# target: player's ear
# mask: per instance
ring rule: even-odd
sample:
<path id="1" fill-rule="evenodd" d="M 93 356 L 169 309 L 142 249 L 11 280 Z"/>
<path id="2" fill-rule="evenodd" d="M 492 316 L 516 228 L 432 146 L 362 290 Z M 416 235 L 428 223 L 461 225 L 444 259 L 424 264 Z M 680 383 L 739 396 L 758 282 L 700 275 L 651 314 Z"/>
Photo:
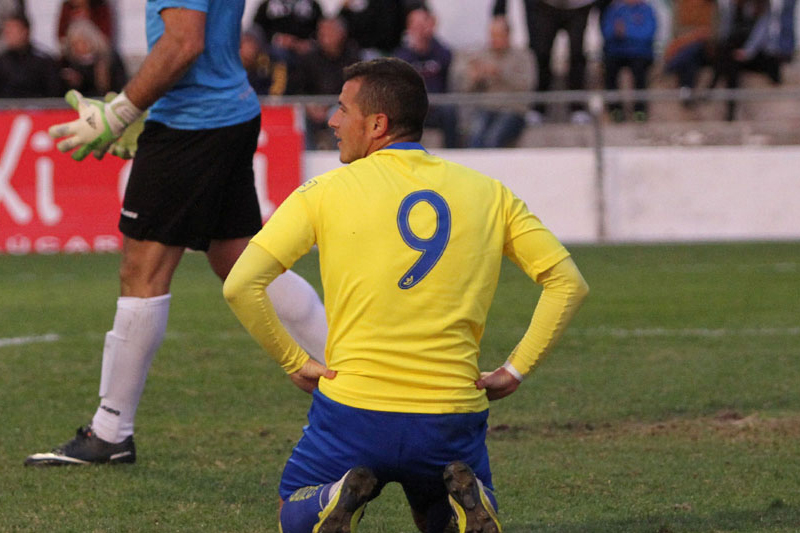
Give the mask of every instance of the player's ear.
<path id="1" fill-rule="evenodd" d="M 381 113 L 377 113 L 372 115 L 370 124 L 371 128 L 371 136 L 376 139 L 384 136 L 388 134 L 389 128 L 389 124 L 388 115 Z"/>

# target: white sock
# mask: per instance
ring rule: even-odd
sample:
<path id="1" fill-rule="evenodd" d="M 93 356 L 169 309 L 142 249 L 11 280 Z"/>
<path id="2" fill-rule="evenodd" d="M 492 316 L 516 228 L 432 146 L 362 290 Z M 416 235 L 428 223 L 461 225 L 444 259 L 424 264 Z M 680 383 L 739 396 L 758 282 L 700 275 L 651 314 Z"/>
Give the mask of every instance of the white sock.
<path id="1" fill-rule="evenodd" d="M 113 329 L 107 333 L 104 346 L 99 396 L 101 401 L 92 421 L 92 427 L 96 435 L 103 440 L 114 443 L 121 442 L 133 433 L 135 413 L 143 391 L 148 371 L 154 355 L 164 338 L 169 310 L 170 294 L 150 298 L 118 297 Z"/>
<path id="2" fill-rule="evenodd" d="M 325 364 L 324 354 L 327 335 L 327 325 L 324 307 L 315 289 L 303 278 L 291 270 L 287 270 L 266 287 L 267 293 L 282 324 L 299 345 L 314 359 L 320 363 Z"/>

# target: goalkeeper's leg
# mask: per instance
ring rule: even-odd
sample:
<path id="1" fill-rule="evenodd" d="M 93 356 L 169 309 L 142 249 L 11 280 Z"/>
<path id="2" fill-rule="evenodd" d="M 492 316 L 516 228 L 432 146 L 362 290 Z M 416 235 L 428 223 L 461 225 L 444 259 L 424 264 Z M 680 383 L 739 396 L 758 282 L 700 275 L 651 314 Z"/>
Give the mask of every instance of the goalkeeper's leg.
<path id="1" fill-rule="evenodd" d="M 121 291 L 112 331 L 107 334 L 103 355 L 100 390 L 101 402 L 91 424 L 95 433 L 100 439 L 113 443 L 120 442 L 133 434 L 134 418 L 152 360 L 164 337 L 168 318 L 170 297 L 169 290 L 172 277 L 184 252 L 184 247 L 168 246 L 152 241 L 142 241 L 124 237 L 120 273 Z"/>
<path id="2" fill-rule="evenodd" d="M 107 333 L 103 354 L 100 389 L 101 402 L 92 420 L 92 427 L 99 438 L 117 444 L 133 434 L 135 413 L 143 391 L 148 371 L 156 351 L 164 338 L 169 310 L 170 294 L 149 298 L 119 297 L 113 330 Z"/>
<path id="3" fill-rule="evenodd" d="M 113 330 L 107 333 L 103 354 L 100 389 L 101 402 L 89 426 L 79 428 L 74 438 L 49 452 L 35 453 L 26 458 L 25 465 L 38 466 L 83 465 L 102 463 L 133 463 L 137 459 L 133 437 L 133 422 L 151 361 L 163 338 L 168 314 L 170 294 L 150 298 L 119 297 Z"/>
<path id="4" fill-rule="evenodd" d="M 152 360 L 164 337 L 169 311 L 170 298 L 169 289 L 171 279 L 184 251 L 183 247 L 167 246 L 151 241 L 138 241 L 126 237 L 123 241 L 122 263 L 120 271 L 122 294 L 118 299 L 113 328 L 106 336 L 103 353 L 100 386 L 100 404 L 89 426 L 79 429 L 75 438 L 50 452 L 33 454 L 26 459 L 25 465 L 51 465 L 135 462 L 135 447 L 133 441 L 134 419 Z"/>

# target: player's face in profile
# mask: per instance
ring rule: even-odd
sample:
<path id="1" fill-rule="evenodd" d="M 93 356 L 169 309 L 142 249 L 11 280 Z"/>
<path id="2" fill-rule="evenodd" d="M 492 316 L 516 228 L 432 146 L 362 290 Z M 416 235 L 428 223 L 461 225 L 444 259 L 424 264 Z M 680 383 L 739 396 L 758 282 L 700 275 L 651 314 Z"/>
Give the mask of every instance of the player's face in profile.
<path id="1" fill-rule="evenodd" d="M 335 135 L 339 140 L 338 145 L 341 163 L 349 163 L 366 156 L 371 142 L 368 132 L 367 118 L 363 114 L 356 102 L 356 97 L 361 86 L 361 79 L 352 79 L 345 82 L 340 94 L 338 108 L 328 121 L 328 125 L 334 130 Z"/>

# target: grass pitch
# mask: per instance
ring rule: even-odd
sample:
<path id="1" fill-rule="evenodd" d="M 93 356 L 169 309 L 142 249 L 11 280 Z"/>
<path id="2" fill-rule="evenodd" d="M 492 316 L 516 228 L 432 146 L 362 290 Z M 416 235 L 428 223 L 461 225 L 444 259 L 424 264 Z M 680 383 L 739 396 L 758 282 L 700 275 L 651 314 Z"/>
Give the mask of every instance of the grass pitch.
<path id="1" fill-rule="evenodd" d="M 504 530 L 509 533 L 680 532 L 800 532 L 800 243 L 570 247 L 593 292 L 555 351 L 514 395 L 492 405 L 489 444 Z M 187 254 L 176 275 L 168 335 L 152 367 L 137 419 L 138 464 L 113 467 L 34 469 L 21 466 L 26 454 L 48 449 L 71 438 L 96 409 L 103 336 L 111 326 L 118 291 L 116 255 L 0 257 L 0 532 L 276 531 L 276 489 L 282 466 L 301 432 L 310 398 L 297 390 L 240 327 L 222 299 L 220 285 L 199 254 Z M 539 291 L 509 262 L 505 265 L 482 345 L 484 370 L 500 364 L 526 328 Z M 362 532 L 409 533 L 416 531 L 399 488 L 391 485 L 369 508 L 360 528 Z M 315 256 L 309 256 L 295 269 L 319 287 Z"/>

